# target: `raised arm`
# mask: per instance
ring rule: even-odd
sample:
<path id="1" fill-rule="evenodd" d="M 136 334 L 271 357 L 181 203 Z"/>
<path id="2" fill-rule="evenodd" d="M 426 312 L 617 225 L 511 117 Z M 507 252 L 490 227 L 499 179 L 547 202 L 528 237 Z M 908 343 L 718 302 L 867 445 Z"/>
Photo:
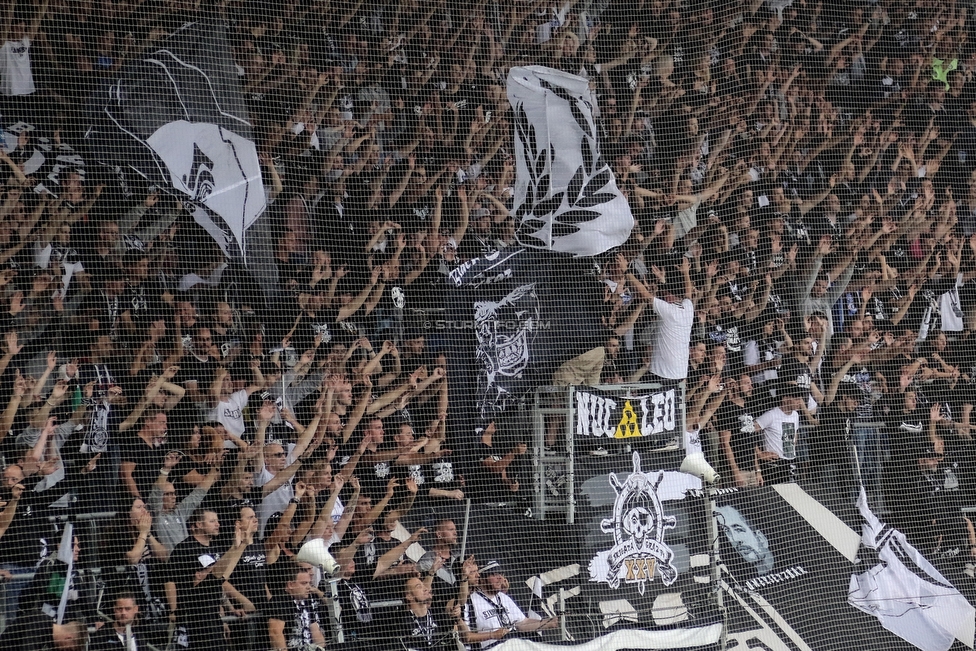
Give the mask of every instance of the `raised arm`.
<path id="1" fill-rule="evenodd" d="M 421 527 L 405 540 L 382 555 L 377 561 L 376 568 L 373 575 L 374 580 L 390 574 L 393 568 L 409 547 L 420 539 L 423 534 L 427 532 L 427 528 Z"/>

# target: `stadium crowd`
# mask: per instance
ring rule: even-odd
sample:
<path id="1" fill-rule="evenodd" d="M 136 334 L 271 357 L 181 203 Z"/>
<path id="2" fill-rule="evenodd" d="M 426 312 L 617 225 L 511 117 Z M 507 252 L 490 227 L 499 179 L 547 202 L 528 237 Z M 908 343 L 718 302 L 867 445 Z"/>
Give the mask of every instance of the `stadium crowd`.
<path id="1" fill-rule="evenodd" d="M 637 220 L 630 241 L 596 260 L 593 282 L 605 286 L 605 343 L 560 368 L 556 383 L 686 381 L 687 424 L 704 434 L 706 456 L 730 487 L 798 480 L 842 511 L 852 509 L 859 477 L 873 503 L 927 552 L 964 561 L 976 556 L 976 530 L 958 508 L 972 501 L 976 360 L 968 346 L 976 317 L 976 41 L 970 5 L 962 2 L 688 2 L 657 0 L 620 2 L 315 0 L 305 3 L 33 0 L 7 3 L 0 26 L 0 127 L 24 121 L 35 128 L 1 133 L 0 268 L 0 444 L 5 462 L 0 500 L 0 573 L 7 597 L 2 649 L 77 649 L 92 627 L 90 649 L 202 648 L 227 641 L 241 649 L 288 649 L 325 644 L 330 635 L 319 570 L 293 559 L 305 541 L 322 538 L 338 563 L 345 644 L 366 647 L 382 635 L 407 638 L 410 648 L 450 646 L 450 631 L 485 649 L 512 633 L 538 634 L 556 621 L 526 618 L 511 598 L 499 563 L 460 557 L 457 523 L 438 516 L 438 505 L 473 500 L 523 503 L 532 435 L 495 425 L 454 441 L 446 426 L 452 401 L 446 340 L 421 326 L 446 306 L 446 275 L 464 261 L 517 244 L 512 204 L 516 178 L 505 76 L 512 65 L 542 64 L 590 79 L 604 154 Z M 224 272 L 223 255 L 173 194 L 136 186 L 127 198 L 94 165 L 63 171 L 57 192 L 42 192 L 27 171 L 33 138 L 44 132 L 84 153 L 85 101 L 96 87 L 175 28 L 192 19 L 227 21 L 236 69 L 248 104 L 270 205 L 248 245 L 270 253 L 258 281 Z M 49 515 L 116 512 L 97 550 L 76 539 L 73 554 L 94 556 L 109 589 L 96 614 L 95 579 L 55 558 L 62 529 Z M 408 512 L 425 514 L 431 527 L 406 532 L 399 520 Z M 392 598 L 404 607 L 373 614 L 370 604 Z M 415 542 L 428 550 L 418 563 L 405 556 Z"/>

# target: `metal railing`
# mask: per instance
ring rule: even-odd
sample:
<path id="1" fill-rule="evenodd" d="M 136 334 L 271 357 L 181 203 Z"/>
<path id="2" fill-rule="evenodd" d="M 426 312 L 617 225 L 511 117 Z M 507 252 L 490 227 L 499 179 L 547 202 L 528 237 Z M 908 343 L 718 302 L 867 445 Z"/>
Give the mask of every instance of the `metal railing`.
<path id="1" fill-rule="evenodd" d="M 672 388 L 658 383 L 634 383 L 614 385 L 600 385 L 596 387 L 572 386 L 539 386 L 534 393 L 532 408 L 533 447 L 532 452 L 533 480 L 533 516 L 544 521 L 552 511 L 565 512 L 566 524 L 574 524 L 576 515 L 577 451 L 576 439 L 578 410 L 576 403 L 577 391 L 589 389 L 612 394 L 624 401 Z M 675 420 L 674 430 L 668 433 L 668 437 L 675 436 L 680 446 L 686 424 L 685 383 L 681 382 L 674 387 L 679 396 L 675 403 L 678 416 Z M 559 450 L 546 448 L 546 435 L 552 419 L 563 419 L 561 427 L 563 437 L 559 442 Z M 565 500 L 558 504 L 548 497 L 555 492 L 565 495 Z M 563 483 L 559 491 L 553 484 L 557 475 Z"/>

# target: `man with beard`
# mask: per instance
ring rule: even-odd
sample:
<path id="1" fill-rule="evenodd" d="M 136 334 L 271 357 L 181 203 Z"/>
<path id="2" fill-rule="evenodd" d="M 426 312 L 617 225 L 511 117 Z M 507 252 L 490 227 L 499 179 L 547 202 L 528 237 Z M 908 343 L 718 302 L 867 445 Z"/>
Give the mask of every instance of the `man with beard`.
<path id="1" fill-rule="evenodd" d="M 467 616 L 468 626 L 473 620 L 474 628 L 467 635 L 467 642 L 472 645 L 480 641 L 482 651 L 495 645 L 509 633 L 514 631 L 531 632 L 555 628 L 559 623 L 558 618 L 549 618 L 544 620 L 527 618 L 522 611 L 507 593 L 509 584 L 498 561 L 490 561 L 476 572 L 472 578 L 478 582 L 478 589 L 471 594 Z"/>
<path id="2" fill-rule="evenodd" d="M 110 511 L 114 505 L 111 500 L 118 482 L 118 473 L 112 471 L 119 461 L 117 447 L 120 432 L 125 430 L 132 421 L 126 419 L 125 398 L 123 388 L 117 383 L 123 375 L 107 363 L 115 357 L 114 344 L 106 329 L 102 328 L 85 333 L 93 338 L 86 363 L 69 363 L 61 367 L 61 378 L 70 382 L 75 381 L 84 386 L 92 385 L 90 397 L 83 398 L 88 403 L 87 424 L 76 432 L 65 444 L 61 451 L 62 457 L 66 461 L 67 485 L 78 491 L 77 509 Z M 102 463 L 94 463 L 100 457 Z"/>
<path id="3" fill-rule="evenodd" d="M 139 608 L 135 597 L 130 593 L 120 593 L 115 600 L 113 610 L 113 621 L 111 626 L 104 626 L 91 637 L 88 647 L 89 651 L 138 651 L 143 648 L 143 643 L 138 625 Z"/>
<path id="4" fill-rule="evenodd" d="M 719 528 L 725 535 L 732 548 L 738 553 L 742 560 L 751 565 L 757 575 L 762 576 L 771 572 L 774 568 L 775 560 L 767 539 L 763 532 L 754 528 L 747 518 L 732 505 L 715 506 L 715 516 L 718 521 Z"/>
<path id="5" fill-rule="evenodd" d="M 177 626 L 173 641 L 175 645 L 190 649 L 218 648 L 224 641 L 224 632 L 220 617 L 220 606 L 223 594 L 223 583 L 232 573 L 245 548 L 246 533 L 238 522 L 236 527 L 234 543 L 223 555 L 212 542 L 219 532 L 219 523 L 217 513 L 199 508 L 191 518 L 192 534 L 174 549 L 169 561 L 171 579 L 166 584 L 166 594 L 171 613 L 175 614 Z"/>
<path id="6" fill-rule="evenodd" d="M 455 523 L 449 519 L 442 519 L 434 525 L 435 544 L 419 561 L 417 567 L 430 581 L 426 581 L 432 590 L 432 613 L 438 625 L 443 628 L 452 624 L 451 612 L 456 604 L 459 587 L 459 583 L 456 571 L 459 565 L 460 555 L 458 548 L 458 532 Z"/>
<path id="7" fill-rule="evenodd" d="M 438 625 L 432 612 L 433 594 L 429 585 L 420 579 L 413 577 L 406 580 L 404 593 L 405 607 L 400 614 L 396 633 L 403 647 L 411 649 L 446 649 L 455 648 L 454 642 L 450 635 L 450 629 Z M 455 605 L 453 609 L 457 615 L 460 611 L 460 606 Z"/>
<path id="8" fill-rule="evenodd" d="M 728 475 L 737 487 L 746 487 L 757 486 L 761 477 L 758 460 L 755 450 L 759 441 L 755 428 L 754 422 L 765 410 L 761 396 L 754 396 L 752 379 L 748 373 L 742 372 L 737 380 L 729 379 L 725 382 L 731 392 L 718 410 L 717 417 L 720 446 L 730 471 Z"/>

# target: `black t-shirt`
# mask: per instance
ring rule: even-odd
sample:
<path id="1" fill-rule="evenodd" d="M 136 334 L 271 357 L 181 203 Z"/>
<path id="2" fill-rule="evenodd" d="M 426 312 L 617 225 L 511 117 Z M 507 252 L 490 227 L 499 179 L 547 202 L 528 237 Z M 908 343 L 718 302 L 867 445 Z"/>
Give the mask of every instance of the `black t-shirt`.
<path id="1" fill-rule="evenodd" d="M 412 649 L 434 649 L 443 647 L 438 630 L 438 626 L 431 611 L 420 618 L 407 608 L 405 608 L 398 614 L 395 632 L 405 648 Z"/>
<path id="2" fill-rule="evenodd" d="M 444 499 L 442 498 L 431 498 L 429 494 L 432 488 L 450 491 L 460 488 L 460 484 L 455 474 L 453 464 L 450 456 L 445 456 L 428 463 L 397 466 L 392 466 L 393 471 L 401 481 L 401 486 L 406 479 L 411 478 L 415 481 L 418 487 L 418 494 L 416 506 L 420 506 L 425 503 L 429 504 L 431 499 Z"/>
<path id="3" fill-rule="evenodd" d="M 387 461 L 380 461 L 376 460 L 373 453 L 367 451 L 361 458 L 355 473 L 360 477 L 362 494 L 371 498 L 374 503 L 382 498 L 386 494 L 388 481 L 395 475 L 393 468 L 393 460 Z M 392 444 L 379 447 L 378 452 L 385 452 L 392 448 Z"/>
<path id="4" fill-rule="evenodd" d="M 443 308 L 448 286 L 447 281 L 448 274 L 456 267 L 456 263 L 448 263 L 438 254 L 430 260 L 424 270 L 413 283 L 405 287 L 406 299 L 413 308 L 421 310 L 433 311 Z"/>
<path id="5" fill-rule="evenodd" d="M 218 365 L 216 360 L 208 356 L 205 360 L 201 360 L 190 351 L 187 350 L 180 361 L 180 370 L 177 377 L 178 382 L 182 384 L 192 381 L 196 381 L 199 391 L 203 393 L 207 392 L 213 383 L 215 375 Z"/>
<path id="6" fill-rule="evenodd" d="M 165 600 L 164 582 L 168 577 L 167 565 L 153 557 L 151 544 L 143 544 L 143 551 L 138 563 L 130 564 L 126 554 L 135 546 L 137 533 L 129 524 L 127 513 L 124 521 L 118 521 L 101 539 L 101 559 L 103 574 L 112 592 L 122 591 L 131 592 L 136 596 L 140 611 L 140 618 L 144 621 L 161 621 L 168 616 Z"/>
<path id="7" fill-rule="evenodd" d="M 128 311 L 133 321 L 140 326 L 146 326 L 150 320 L 161 313 L 163 305 L 161 298 L 162 291 L 157 282 L 148 281 L 137 285 L 129 285 L 124 291 L 120 308 L 121 313 Z"/>
<path id="8" fill-rule="evenodd" d="M 851 432 L 856 415 L 855 411 L 845 412 L 840 409 L 836 401 L 818 410 L 817 417 L 819 424 L 811 433 L 809 440 L 812 459 L 819 464 L 834 463 L 846 459 L 847 455 L 841 455 L 851 437 Z"/>
<path id="9" fill-rule="evenodd" d="M 209 546 L 202 545 L 191 535 L 175 547 L 169 559 L 170 580 L 177 585 L 177 619 L 179 624 L 187 628 L 194 644 L 198 641 L 194 637 L 195 633 L 210 631 L 221 626 L 219 609 L 222 595 L 222 581 L 215 579 L 210 571 L 199 584 L 194 585 L 197 573 L 201 573 L 218 561 L 221 555 L 214 543 Z"/>
<path id="10" fill-rule="evenodd" d="M 28 478 L 23 483 L 25 489 L 15 511 L 15 516 L 4 534 L 0 538 L 0 562 L 8 563 L 24 567 L 31 567 L 37 564 L 44 556 L 56 550 L 59 538 L 48 518 L 49 512 L 45 505 L 52 497 L 33 491 L 40 478 L 39 474 Z M 0 500 L 9 500 L 9 490 L 3 490 L 0 494 Z"/>
<path id="11" fill-rule="evenodd" d="M 755 430 L 754 421 L 765 411 L 758 397 L 751 397 L 746 399 L 742 407 L 728 398 L 723 402 L 717 414 L 717 420 L 719 431 L 727 431 L 731 432 L 730 445 L 736 464 L 741 471 L 750 471 L 755 469 L 755 448 L 761 442 L 760 433 Z M 719 458 L 725 459 L 724 453 Z"/>
<path id="12" fill-rule="evenodd" d="M 490 446 L 480 440 L 469 448 L 465 455 L 464 474 L 466 482 L 465 495 L 479 501 L 496 502 L 510 502 L 518 496 L 518 492 L 512 492 L 509 486 L 504 482 L 499 474 L 491 470 L 485 462 L 493 460 L 498 461 L 512 450 L 513 445 L 502 442 L 497 434 Z M 527 482 L 522 481 L 526 467 L 526 455 L 517 456 L 506 469 L 506 476 L 509 480 L 520 481 L 520 490 L 524 490 Z"/>
<path id="13" fill-rule="evenodd" d="M 708 336 L 712 341 L 724 343 L 728 354 L 727 362 L 737 368 L 741 365 L 743 345 L 747 335 L 745 320 L 728 317 L 715 321 L 709 321 L 709 327 Z"/>
<path id="14" fill-rule="evenodd" d="M 127 648 L 122 638 L 111 624 L 107 624 L 91 636 L 89 642 L 88 651 L 114 651 L 117 649 L 121 651 L 127 651 Z M 144 648 L 146 637 L 137 624 L 132 627 L 132 635 L 136 642 L 137 648 Z"/>
<path id="15" fill-rule="evenodd" d="M 804 390 L 809 391 L 813 380 L 813 376 L 808 365 L 791 356 L 785 359 L 779 368 L 777 374 L 778 378 L 783 382 L 790 384 L 794 384 Z"/>
<path id="16" fill-rule="evenodd" d="M 315 601 L 311 599 L 297 601 L 291 596 L 287 594 L 274 596 L 269 605 L 269 617 L 284 622 L 284 635 L 287 648 L 302 648 L 313 643 L 311 628 L 313 624 L 319 624 L 319 617 Z"/>
<path id="17" fill-rule="evenodd" d="M 0 634 L 0 647 L 6 651 L 51 651 L 55 649 L 53 638 L 53 619 L 42 613 L 29 613 L 20 616 Z"/>
<path id="18" fill-rule="evenodd" d="M 131 462 L 135 464 L 132 475 L 141 497 L 147 500 L 152 486 L 159 475 L 159 470 L 162 466 L 168 450 L 163 447 L 156 448 L 149 445 L 136 433 L 123 434 L 123 440 L 121 444 L 121 457 L 123 462 Z"/>
<path id="19" fill-rule="evenodd" d="M 816 245 L 823 236 L 830 236 L 836 241 L 840 240 L 844 234 L 842 227 L 840 215 L 835 215 L 832 222 L 823 209 L 818 208 L 813 214 L 804 218 L 804 222 L 808 224 L 811 240 Z"/>
<path id="20" fill-rule="evenodd" d="M 303 312 L 293 337 L 297 349 L 307 349 L 314 345 L 314 341 L 317 336 L 321 336 L 321 345 L 329 345 L 336 337 L 340 336 L 341 330 L 338 320 L 338 309 L 323 309 L 315 313 Z"/>
<path id="21" fill-rule="evenodd" d="M 267 555 L 263 542 L 254 542 L 246 547 L 231 576 L 230 583 L 256 606 L 258 610 L 262 611 L 267 599 L 265 588 L 267 568 Z"/>
<path id="22" fill-rule="evenodd" d="M 891 460 L 893 469 L 897 472 L 909 470 L 915 465 L 920 451 L 929 445 L 928 430 L 929 415 L 924 408 L 917 407 L 910 412 L 906 412 L 900 407 L 892 410 L 885 418 L 891 452 Z"/>

